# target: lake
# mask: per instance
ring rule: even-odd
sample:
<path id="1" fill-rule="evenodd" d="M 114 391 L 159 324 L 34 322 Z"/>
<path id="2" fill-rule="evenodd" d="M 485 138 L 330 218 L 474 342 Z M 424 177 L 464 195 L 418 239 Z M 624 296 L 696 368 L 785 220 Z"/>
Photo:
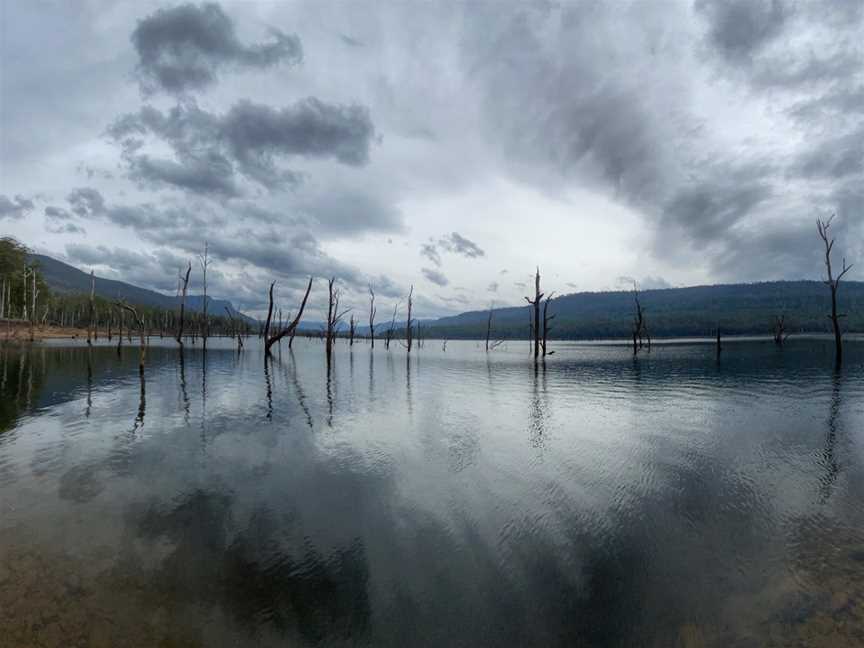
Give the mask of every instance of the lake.
<path id="1" fill-rule="evenodd" d="M 864 342 L 849 338 L 843 371 L 833 371 L 831 340 L 792 338 L 782 350 L 769 341 L 727 341 L 719 361 L 710 343 L 662 344 L 635 359 L 624 345 L 555 343 L 556 354 L 535 367 L 525 342 L 510 342 L 488 354 L 475 342 L 429 342 L 419 351 L 339 342 L 329 372 L 320 342 L 299 339 L 266 362 L 257 339 L 239 354 L 227 340 L 212 340 L 206 354 L 189 344 L 182 357 L 172 342 L 153 339 L 143 380 L 138 375 L 136 342 L 91 348 L 62 341 L 0 351 L 0 645 L 7 646 L 556 646 L 862 646 L 864 637 Z"/>

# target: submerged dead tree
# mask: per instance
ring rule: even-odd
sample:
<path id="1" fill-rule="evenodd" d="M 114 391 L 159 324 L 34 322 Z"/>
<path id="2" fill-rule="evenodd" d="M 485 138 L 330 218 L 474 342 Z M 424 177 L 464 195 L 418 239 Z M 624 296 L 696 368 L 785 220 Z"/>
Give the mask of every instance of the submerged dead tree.
<path id="1" fill-rule="evenodd" d="M 301 319 L 311 288 L 314 278 L 310 276 L 305 293 L 296 316 L 287 326 L 271 336 L 270 329 L 274 306 L 273 295 L 275 281 L 271 283 L 269 291 L 269 305 L 266 323 L 264 327 L 263 334 L 265 342 L 265 354 L 270 355 L 272 346 L 284 337 L 290 334 L 293 340 L 293 335 Z"/>
<path id="2" fill-rule="evenodd" d="M 328 311 L 325 335 L 325 350 L 328 363 L 330 362 L 332 354 L 332 350 L 336 335 L 338 326 L 342 319 L 349 309 L 339 312 L 340 291 L 335 285 L 336 277 L 332 277 L 328 282 L 329 299 L 328 300 Z M 353 328 L 353 315 L 352 317 L 352 330 Z"/>
<path id="3" fill-rule="evenodd" d="M 243 348 L 243 341 L 241 332 L 241 328 L 238 323 L 235 319 L 231 311 L 228 306 L 225 306 L 225 310 L 229 319 L 231 327 L 231 331 L 232 337 L 236 336 L 237 343 L 238 347 L 238 351 Z"/>
<path id="4" fill-rule="evenodd" d="M 95 307 L 94 303 L 95 293 L 95 277 L 94 272 L 91 268 L 90 283 L 90 289 L 88 311 L 87 345 L 92 345 L 93 331 L 95 324 L 94 320 L 95 314 Z"/>
<path id="5" fill-rule="evenodd" d="M 634 305 L 635 309 L 632 334 L 633 346 L 633 354 L 636 355 L 639 350 L 643 348 L 645 340 L 647 336 L 650 351 L 650 336 L 648 336 L 647 325 L 645 320 L 644 311 L 639 296 L 638 286 L 634 280 L 633 287 Z"/>
<path id="6" fill-rule="evenodd" d="M 411 285 L 408 295 L 407 302 L 406 338 L 406 343 L 407 353 L 410 353 L 412 348 L 413 334 L 412 326 L 413 327 L 412 313 L 413 305 L 413 285 Z"/>
<path id="7" fill-rule="evenodd" d="M 539 267 L 537 267 L 535 278 L 535 294 L 533 300 L 526 296 L 525 299 L 529 305 L 533 307 L 533 318 L 532 331 L 534 347 L 533 352 L 533 356 L 535 360 L 538 358 L 540 350 L 540 305 L 544 295 L 540 290 L 540 278 Z"/>
<path id="8" fill-rule="evenodd" d="M 831 254 L 835 241 L 830 235 L 829 231 L 834 215 L 826 220 L 817 219 L 817 229 L 825 247 L 825 261 L 827 277 L 824 281 L 831 291 L 831 313 L 829 317 L 831 321 L 835 340 L 835 365 L 840 368 L 842 361 L 842 332 L 839 320 L 846 315 L 837 313 L 837 295 L 841 279 L 853 266 L 847 265 L 845 256 L 842 260 L 842 267 L 835 279 L 832 271 Z"/>
<path id="9" fill-rule="evenodd" d="M 349 346 L 353 347 L 356 328 L 357 321 L 352 313 L 350 318 L 349 325 Z"/>
<path id="10" fill-rule="evenodd" d="M 389 351 L 390 344 L 393 338 L 395 333 L 395 328 L 397 315 L 398 311 L 399 303 L 398 301 L 394 306 L 393 312 L 390 325 L 385 334 L 385 349 Z"/>
<path id="11" fill-rule="evenodd" d="M 183 346 L 184 319 L 185 309 L 185 302 L 191 270 L 191 262 L 189 262 L 186 270 L 185 277 L 182 275 L 182 271 L 178 273 L 178 293 L 180 297 L 180 309 L 178 327 L 176 339 L 179 345 Z"/>
<path id="12" fill-rule="evenodd" d="M 781 314 L 775 318 L 775 321 L 772 327 L 772 333 L 774 341 L 777 346 L 782 346 L 788 338 L 790 334 L 786 332 L 785 319 L 785 314 Z"/>
<path id="13" fill-rule="evenodd" d="M 554 295 L 554 291 L 545 299 L 543 309 L 542 348 L 542 356 L 552 355 L 555 351 L 548 351 L 547 347 L 548 335 L 551 330 L 550 322 L 555 318 L 555 314 L 549 315 L 548 310 L 550 301 Z"/>
<path id="14" fill-rule="evenodd" d="M 146 344 L 145 323 L 143 318 L 134 307 L 124 302 L 118 302 L 118 306 L 122 309 L 129 312 L 138 327 L 140 340 L 139 353 L 139 372 L 143 375 L 146 357 Z"/>
<path id="15" fill-rule="evenodd" d="M 486 334 L 485 345 L 485 349 L 487 352 L 499 346 L 503 343 L 503 340 L 491 341 L 492 324 L 493 320 L 494 302 L 490 303 L 490 305 L 487 320 Z"/>
<path id="16" fill-rule="evenodd" d="M 375 340 L 375 326 L 374 322 L 377 311 L 375 304 L 375 294 L 372 286 L 370 283 L 369 288 L 370 299 L 369 322 L 369 334 L 371 346 L 374 350 Z"/>
<path id="17" fill-rule="evenodd" d="M 203 254 L 199 255 L 199 260 L 202 270 L 203 277 L 202 281 L 203 289 L 203 319 L 201 331 L 200 330 L 203 345 L 206 347 L 207 339 L 209 335 L 208 304 L 207 291 L 207 270 L 212 261 L 208 257 L 208 243 L 205 241 Z"/>

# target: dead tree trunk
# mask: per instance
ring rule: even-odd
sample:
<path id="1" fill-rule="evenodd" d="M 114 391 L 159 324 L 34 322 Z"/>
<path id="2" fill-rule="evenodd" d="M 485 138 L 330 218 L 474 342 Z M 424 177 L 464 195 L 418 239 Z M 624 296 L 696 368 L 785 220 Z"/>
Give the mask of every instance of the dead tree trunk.
<path id="1" fill-rule="evenodd" d="M 274 304 L 273 301 L 273 290 L 275 285 L 275 281 L 271 283 L 269 291 L 269 305 L 267 318 L 263 333 L 265 344 L 265 354 L 269 355 L 271 347 L 285 336 L 291 334 L 293 340 L 293 334 L 300 322 L 311 288 L 314 278 L 310 276 L 305 293 L 296 317 L 292 321 L 288 326 L 270 337 L 270 326 L 272 318 Z"/>
<path id="2" fill-rule="evenodd" d="M 372 286 L 370 283 L 369 288 L 370 299 L 369 322 L 369 333 L 371 346 L 374 350 L 375 340 L 375 326 L 374 322 L 377 310 L 375 306 L 375 294 Z"/>
<path id="3" fill-rule="evenodd" d="M 182 283 L 180 290 L 180 309 L 178 327 L 176 339 L 179 345 L 183 345 L 184 320 L 185 310 L 185 301 L 191 269 L 191 262 L 189 262 L 185 275 L 185 277 L 178 273 L 178 278 Z"/>
<path id="4" fill-rule="evenodd" d="M 721 339 L 721 331 L 718 323 L 716 331 L 716 354 L 718 359 L 721 355 L 722 350 Z"/>
<path id="5" fill-rule="evenodd" d="M 775 322 L 772 329 L 772 333 L 774 341 L 777 346 L 782 346 L 788 337 L 790 335 L 786 332 L 785 321 L 785 315 L 781 314 L 775 318 Z"/>
<path id="6" fill-rule="evenodd" d="M 832 272 L 831 252 L 835 242 L 834 238 L 830 238 L 829 229 L 834 217 L 833 215 L 825 221 L 817 219 L 817 229 L 820 237 L 823 241 L 825 248 L 825 261 L 827 276 L 825 283 L 829 288 L 831 293 L 831 313 L 829 317 L 831 321 L 835 340 L 835 363 L 838 368 L 842 365 L 842 332 L 839 320 L 845 314 L 839 314 L 837 310 L 837 295 L 841 279 L 853 266 L 847 266 L 845 257 L 843 258 L 841 271 L 835 279 Z"/>
<path id="7" fill-rule="evenodd" d="M 643 340 L 647 332 L 647 327 L 645 322 L 644 311 L 640 301 L 638 287 L 634 280 L 633 286 L 633 290 L 635 310 L 633 325 L 633 346 L 634 356 L 643 346 Z"/>
<path id="8" fill-rule="evenodd" d="M 413 327 L 412 315 L 413 303 L 413 285 L 411 285 L 408 296 L 407 305 L 406 335 L 406 343 L 407 353 L 410 353 L 412 348 L 413 334 L 412 326 Z"/>
<path id="9" fill-rule="evenodd" d="M 397 302 L 394 306 L 393 312 L 390 325 L 386 333 L 385 340 L 385 349 L 389 351 L 389 347 L 394 335 L 395 331 L 395 326 L 399 303 Z"/>
<path id="10" fill-rule="evenodd" d="M 93 321 L 95 310 L 94 302 L 95 292 L 95 277 L 94 272 L 91 268 L 91 277 L 90 275 L 91 285 L 89 299 L 89 312 L 88 317 L 87 340 L 87 345 L 92 345 L 92 338 L 93 334 L 92 331 L 94 323 Z"/>
<path id="11" fill-rule="evenodd" d="M 485 350 L 488 352 L 490 349 L 490 342 L 492 326 L 493 315 L 494 305 L 494 301 L 490 306 L 488 314 L 485 341 Z"/>
<path id="12" fill-rule="evenodd" d="M 339 311 L 340 291 L 335 285 L 335 277 L 332 277 L 328 282 L 329 295 L 327 325 L 326 329 L 325 346 L 326 357 L 328 364 L 331 360 L 333 346 L 337 333 L 337 327 L 348 310 Z M 353 335 L 354 319 L 352 314 L 351 323 L 351 336 L 353 345 Z"/>
<path id="13" fill-rule="evenodd" d="M 225 310 L 229 319 L 231 327 L 231 338 L 236 336 L 238 347 L 238 351 L 243 348 L 243 342 L 239 326 L 229 308 L 225 305 Z"/>
<path id="14" fill-rule="evenodd" d="M 145 365 L 146 355 L 145 322 L 134 307 L 123 302 L 121 302 L 117 305 L 130 313 L 139 330 L 140 341 L 139 352 L 139 373 L 143 374 Z"/>
<path id="15" fill-rule="evenodd" d="M 350 318 L 349 327 L 349 346 L 353 347 L 356 327 L 356 320 L 353 313 Z"/>
<path id="16" fill-rule="evenodd" d="M 550 301 L 554 295 L 554 291 L 545 299 L 543 309 L 543 319 L 542 342 L 542 354 L 545 358 L 546 355 L 550 355 L 555 352 L 548 351 L 547 346 L 548 334 L 551 330 L 550 321 L 555 318 L 555 314 L 549 315 L 548 313 L 548 309 Z"/>
<path id="17" fill-rule="evenodd" d="M 534 347 L 533 354 L 534 359 L 537 360 L 540 350 L 540 306 L 543 295 L 540 291 L 540 275 L 538 266 L 535 276 L 535 294 L 533 300 L 526 296 L 525 299 L 533 308 L 533 322 L 532 327 Z"/>
<path id="18" fill-rule="evenodd" d="M 201 332 L 202 342 L 205 348 L 209 334 L 208 308 L 207 287 L 207 269 L 211 262 L 208 255 L 208 243 L 205 241 L 203 254 L 199 256 L 199 261 L 202 269 L 203 277 L 203 322 Z"/>

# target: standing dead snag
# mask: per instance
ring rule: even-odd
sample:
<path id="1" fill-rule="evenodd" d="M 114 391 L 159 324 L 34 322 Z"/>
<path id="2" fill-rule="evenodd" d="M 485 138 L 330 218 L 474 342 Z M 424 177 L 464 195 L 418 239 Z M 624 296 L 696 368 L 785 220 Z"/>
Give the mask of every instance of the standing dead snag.
<path id="1" fill-rule="evenodd" d="M 185 305 L 185 301 L 191 269 L 191 262 L 189 262 L 184 278 L 182 272 L 178 272 L 178 291 L 180 298 L 180 310 L 178 328 L 176 339 L 179 345 L 183 346 L 183 338 Z"/>
<path id="2" fill-rule="evenodd" d="M 238 351 L 243 348 L 243 342 L 240 327 L 234 318 L 232 313 L 228 306 L 225 306 L 225 310 L 230 322 L 231 327 L 231 331 L 232 337 L 236 336 L 238 347 Z"/>
<path id="3" fill-rule="evenodd" d="M 781 314 L 775 318 L 774 324 L 772 328 L 772 333 L 774 341 L 777 346 L 782 346 L 790 334 L 786 332 L 785 323 L 785 314 Z"/>
<path id="4" fill-rule="evenodd" d="M 130 312 L 134 322 L 138 325 L 140 338 L 139 365 L 139 372 L 143 375 L 146 357 L 145 323 L 143 319 L 134 307 L 124 302 L 118 302 L 118 306 L 124 310 Z"/>
<path id="5" fill-rule="evenodd" d="M 389 351 L 390 342 L 392 341 L 395 331 L 395 326 L 399 303 L 397 302 L 394 306 L 394 308 L 390 325 L 385 335 L 385 349 Z"/>
<path id="6" fill-rule="evenodd" d="M 835 365 L 840 368 L 842 361 L 842 332 L 840 327 L 839 318 L 846 316 L 837 312 L 837 294 L 842 277 L 851 269 L 852 265 L 847 266 L 845 256 L 842 260 L 842 269 L 835 279 L 832 274 L 831 253 L 835 240 L 829 237 L 829 231 L 834 215 L 824 221 L 817 218 L 817 229 L 820 237 L 823 241 L 825 246 L 825 261 L 827 276 L 825 283 L 831 291 L 831 313 L 829 317 L 831 319 L 835 341 Z"/>
<path id="7" fill-rule="evenodd" d="M 551 329 L 550 321 L 555 318 L 555 314 L 549 316 L 548 311 L 549 303 L 554 295 L 554 292 L 549 294 L 544 301 L 543 314 L 542 346 L 542 355 L 544 356 L 553 354 L 555 351 L 548 351 L 547 346 L 548 334 Z"/>
<path id="8" fill-rule="evenodd" d="M 648 347 L 650 352 L 650 336 L 648 335 L 647 326 L 644 315 L 644 311 L 640 301 L 638 287 L 635 281 L 633 283 L 633 290 L 635 310 L 632 335 L 633 343 L 633 352 L 635 356 L 638 351 L 643 348 L 644 340 L 647 336 L 648 340 Z"/>
<path id="9" fill-rule="evenodd" d="M 89 297 L 88 323 L 87 334 L 87 344 L 92 346 L 92 341 L 94 325 L 94 320 L 95 308 L 94 304 L 95 290 L 95 277 L 94 272 L 91 268 L 91 274 L 90 278 L 91 287 Z"/>
<path id="10" fill-rule="evenodd" d="M 349 346 L 353 347 L 356 328 L 357 321 L 352 313 L 350 318 L 349 327 Z"/>
<path id="11" fill-rule="evenodd" d="M 533 355 L 535 360 L 538 358 L 540 349 L 540 307 L 541 301 L 544 295 L 540 291 L 540 275 L 538 266 L 535 276 L 535 295 L 533 300 L 526 296 L 525 299 L 533 308 L 533 321 L 532 328 L 534 347 Z"/>
<path id="12" fill-rule="evenodd" d="M 412 314 L 413 302 L 413 285 L 411 285 L 408 296 L 407 303 L 406 337 L 406 343 L 407 353 L 410 354 L 412 346 L 413 334 L 412 328 L 413 326 Z"/>
<path id="13" fill-rule="evenodd" d="M 371 346 L 374 350 L 375 338 L 375 326 L 374 322 L 377 311 L 375 304 L 375 294 L 372 286 L 370 283 L 369 288 L 370 300 L 369 323 L 369 331 Z"/>
<path id="14" fill-rule="evenodd" d="M 301 319 L 311 288 L 314 278 L 310 276 L 305 293 L 298 312 L 295 318 L 283 329 L 271 336 L 270 335 L 270 328 L 273 312 L 273 293 L 275 281 L 271 283 L 269 291 L 269 305 L 267 318 L 263 333 L 265 341 L 265 354 L 269 356 L 272 345 L 279 341 L 286 335 L 290 334 L 293 340 L 293 335 Z"/>
<path id="15" fill-rule="evenodd" d="M 328 363 L 330 362 L 332 354 L 332 349 L 337 331 L 337 327 L 348 310 L 339 311 L 340 290 L 335 287 L 335 277 L 328 280 L 329 295 L 327 323 L 325 341 L 325 350 Z M 352 317 L 352 344 L 353 342 L 353 315 Z"/>
<path id="16" fill-rule="evenodd" d="M 208 244 L 205 240 L 203 255 L 199 255 L 199 262 L 201 266 L 203 275 L 203 322 L 201 332 L 202 342 L 205 348 L 209 334 L 208 308 L 207 289 L 207 270 L 211 262 L 208 256 Z"/>

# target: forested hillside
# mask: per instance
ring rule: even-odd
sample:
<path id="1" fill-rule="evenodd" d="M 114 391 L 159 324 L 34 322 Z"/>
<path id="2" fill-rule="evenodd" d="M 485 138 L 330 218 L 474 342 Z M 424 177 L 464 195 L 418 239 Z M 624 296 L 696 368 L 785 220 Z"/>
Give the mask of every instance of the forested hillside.
<path id="1" fill-rule="evenodd" d="M 640 296 L 650 333 L 655 337 L 711 335 L 719 325 L 724 334 L 767 334 L 778 315 L 785 314 L 788 331 L 825 332 L 829 330 L 830 295 L 827 287 L 820 281 L 780 281 L 759 283 L 688 287 L 641 291 Z M 549 311 L 556 315 L 550 337 L 568 339 L 627 337 L 631 334 L 634 306 L 632 291 L 584 292 L 561 296 L 550 302 Z M 436 336 L 461 338 L 485 336 L 488 311 L 474 311 L 437 320 L 434 324 Z M 493 338 L 526 338 L 529 325 L 529 310 L 526 306 L 496 309 L 493 314 Z M 864 331 L 864 282 L 841 283 L 839 298 L 841 311 L 847 314 L 846 326 L 849 331 Z"/>

